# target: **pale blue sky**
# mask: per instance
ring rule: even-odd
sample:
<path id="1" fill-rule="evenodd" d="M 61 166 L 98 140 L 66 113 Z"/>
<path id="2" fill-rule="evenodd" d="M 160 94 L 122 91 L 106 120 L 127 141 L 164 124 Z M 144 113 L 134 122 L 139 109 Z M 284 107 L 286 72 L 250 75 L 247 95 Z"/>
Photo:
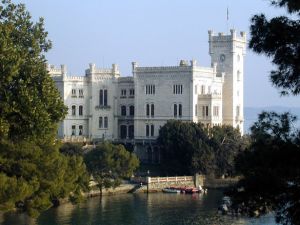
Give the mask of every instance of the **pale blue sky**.
<path id="1" fill-rule="evenodd" d="M 109 67 L 113 63 L 118 63 L 123 76 L 131 75 L 131 62 L 135 61 L 144 66 L 177 65 L 180 59 L 196 59 L 201 66 L 210 66 L 210 59 L 208 52 L 208 37 L 207 30 L 212 29 L 216 32 L 227 31 L 226 13 L 227 5 L 229 9 L 229 28 L 245 31 L 249 34 L 250 17 L 256 13 L 263 12 L 269 16 L 283 14 L 285 10 L 272 8 L 267 0 L 162 0 L 75 0 L 22 0 L 13 2 L 21 2 L 26 4 L 34 19 L 45 17 L 45 26 L 53 43 L 53 48 L 47 55 L 48 63 L 57 65 L 66 64 L 71 75 L 82 75 L 90 62 L 96 63 L 97 67 Z M 295 106 L 300 107 L 300 97 L 279 97 L 278 91 L 272 87 L 267 74 L 272 68 L 271 61 L 264 56 L 259 56 L 248 50 L 246 58 L 244 86 L 245 91 L 244 96 L 245 106 Z"/>

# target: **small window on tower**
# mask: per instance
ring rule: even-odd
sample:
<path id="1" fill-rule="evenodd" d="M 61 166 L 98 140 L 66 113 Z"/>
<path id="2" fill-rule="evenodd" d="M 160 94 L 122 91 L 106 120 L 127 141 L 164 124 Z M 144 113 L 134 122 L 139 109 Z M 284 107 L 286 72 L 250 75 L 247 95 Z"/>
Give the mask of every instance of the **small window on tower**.
<path id="1" fill-rule="evenodd" d="M 237 74 L 237 81 L 240 81 L 241 77 L 241 73 L 238 69 Z"/>

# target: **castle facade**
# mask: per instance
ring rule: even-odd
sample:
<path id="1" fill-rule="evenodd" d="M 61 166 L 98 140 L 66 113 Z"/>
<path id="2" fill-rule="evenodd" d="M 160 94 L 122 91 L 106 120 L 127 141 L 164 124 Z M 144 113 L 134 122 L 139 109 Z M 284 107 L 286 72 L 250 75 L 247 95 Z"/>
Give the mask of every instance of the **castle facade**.
<path id="1" fill-rule="evenodd" d="M 109 140 L 122 143 L 131 143 L 141 160 L 149 162 L 159 162 L 159 153 L 155 145 L 155 140 L 159 134 L 159 130 L 167 121 L 172 119 L 186 121 L 200 122 L 209 127 L 223 124 L 227 124 L 239 128 L 242 134 L 244 121 L 243 110 L 243 95 L 244 61 L 246 49 L 246 35 L 243 31 L 238 35 L 235 30 L 231 30 L 229 36 L 222 33 L 215 34 L 209 30 L 209 54 L 211 58 L 211 67 L 204 67 L 198 66 L 195 60 L 187 61 L 181 60 L 179 65 L 175 66 L 151 67 L 143 67 L 134 62 L 132 64 L 132 76 L 122 77 L 117 65 L 113 64 L 111 69 L 98 69 L 94 64 L 90 64 L 84 76 L 68 76 L 66 66 L 62 65 L 59 69 L 48 64 L 48 70 L 55 82 L 68 109 L 68 114 L 59 127 L 58 136 L 66 141 L 92 141 Z"/>

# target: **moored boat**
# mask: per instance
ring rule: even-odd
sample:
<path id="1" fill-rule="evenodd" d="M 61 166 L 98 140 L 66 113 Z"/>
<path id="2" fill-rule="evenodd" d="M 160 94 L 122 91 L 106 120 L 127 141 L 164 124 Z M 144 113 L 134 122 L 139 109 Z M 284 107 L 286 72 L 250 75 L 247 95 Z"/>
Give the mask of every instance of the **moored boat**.
<path id="1" fill-rule="evenodd" d="M 165 188 L 161 190 L 164 192 L 167 193 L 180 193 L 180 190 L 173 188 Z"/>

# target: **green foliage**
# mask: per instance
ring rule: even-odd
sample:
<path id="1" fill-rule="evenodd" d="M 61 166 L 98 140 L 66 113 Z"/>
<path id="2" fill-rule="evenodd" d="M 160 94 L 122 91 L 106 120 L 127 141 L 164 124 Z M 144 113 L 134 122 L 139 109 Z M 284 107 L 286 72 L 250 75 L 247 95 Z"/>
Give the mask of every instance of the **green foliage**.
<path id="1" fill-rule="evenodd" d="M 78 156 L 65 156 L 59 152 L 59 147 L 56 140 L 57 123 L 63 119 L 66 113 L 66 109 L 54 84 L 45 67 L 46 60 L 44 54 L 51 48 L 51 43 L 47 38 L 42 19 L 35 23 L 31 21 L 31 17 L 23 4 L 16 5 L 7 0 L 3 0 L 0 4 L 0 121 L 0 210 L 11 210 L 15 207 L 26 211 L 32 216 L 37 216 L 40 212 L 50 207 L 61 198 L 78 195 L 88 187 L 88 177 L 82 157 Z"/>
<path id="2" fill-rule="evenodd" d="M 83 154 L 82 144 L 71 143 L 67 142 L 68 143 L 64 143 L 59 149 L 62 154 L 71 156 L 75 155 L 80 156 L 84 155 Z"/>
<path id="3" fill-rule="evenodd" d="M 115 145 L 108 142 L 104 142 L 99 145 L 94 149 L 89 152 L 85 155 L 85 162 L 88 170 L 93 177 L 101 193 L 103 188 L 116 187 L 120 184 L 122 178 L 130 178 L 139 165 L 139 161 L 134 153 L 131 153 L 126 150 L 123 145 Z"/>
<path id="4" fill-rule="evenodd" d="M 215 159 L 216 167 L 215 174 L 219 176 L 223 175 L 232 176 L 236 174 L 235 167 L 235 160 L 238 154 L 246 149 L 250 144 L 250 137 L 246 136 L 241 137 L 239 130 L 227 125 L 221 126 L 216 126 L 210 129 L 211 142 L 213 145 L 215 155 Z"/>
<path id="5" fill-rule="evenodd" d="M 48 74 L 45 65 L 46 62 L 44 54 L 50 49 L 51 43 L 47 38 L 47 32 L 44 31 L 43 18 L 36 23 L 32 23 L 30 15 L 23 4 L 16 5 L 7 0 L 0 3 L 0 99 L 0 131 L 1 137 L 7 137 L 12 140 L 16 140 L 34 138 L 55 137 L 57 129 L 57 123 L 63 118 L 66 113 L 66 108 L 63 103 L 53 81 Z"/>
<path id="6" fill-rule="evenodd" d="M 300 39 L 299 41 L 300 33 L 300 2 L 293 0 L 275 0 L 271 1 L 273 5 L 281 7 L 286 7 L 289 13 L 293 13 L 293 17 L 283 16 L 276 17 L 268 20 L 264 14 L 256 15 L 251 18 L 252 23 L 250 28 L 251 32 L 251 38 L 249 43 L 249 47 L 256 52 L 260 54 L 266 54 L 267 56 L 272 58 L 272 62 L 277 66 L 277 70 L 273 70 L 270 75 L 273 85 L 281 90 L 281 94 L 290 94 L 296 95 L 300 93 Z"/>
<path id="7" fill-rule="evenodd" d="M 283 224 L 300 224 L 300 167 L 299 163 L 300 159 L 299 135 L 299 131 L 294 130 L 292 125 L 296 118 L 288 113 L 280 114 L 273 112 L 263 112 L 259 117 L 258 121 L 251 128 L 252 133 L 251 136 L 253 141 L 248 151 L 239 155 L 237 162 L 237 170 L 245 177 L 240 182 L 238 187 L 243 187 L 244 191 L 239 192 L 235 191 L 232 194 L 236 204 L 241 206 L 242 210 L 252 216 L 254 211 L 264 214 L 270 210 L 275 210 L 277 221 Z"/>
<path id="8" fill-rule="evenodd" d="M 9 141 L 2 141 L 0 144 L 0 176 L 1 180 L 0 189 L 0 205 L 2 210 L 11 210 L 16 206 L 26 211 L 32 216 L 36 216 L 39 212 L 47 209 L 52 206 L 54 201 L 67 197 L 72 193 L 78 193 L 79 190 L 86 190 L 88 186 L 89 177 L 85 169 L 85 165 L 82 158 L 78 156 L 65 156 L 59 153 L 58 146 L 53 144 L 38 146 L 36 143 L 24 141 L 14 144 Z"/>
<path id="9" fill-rule="evenodd" d="M 238 152 L 244 148 L 244 141 L 241 137 L 239 131 L 229 126 L 215 127 L 209 130 L 205 129 L 202 124 L 198 124 L 194 123 L 171 120 L 166 123 L 160 130 L 158 141 L 162 156 L 162 167 L 166 174 L 171 175 L 185 175 L 197 173 L 208 174 L 213 173 L 217 175 L 227 174 L 229 175 L 233 175 L 234 159 Z"/>
<path id="10" fill-rule="evenodd" d="M 159 132 L 159 136 L 157 142 L 161 151 L 162 157 L 162 167 L 165 172 L 169 175 L 188 175 L 197 172 L 208 173 L 213 169 L 214 157 L 210 148 L 207 144 L 208 140 L 206 132 L 202 126 L 194 123 L 186 123 L 179 121 L 174 120 L 170 120 L 161 128 Z"/>

